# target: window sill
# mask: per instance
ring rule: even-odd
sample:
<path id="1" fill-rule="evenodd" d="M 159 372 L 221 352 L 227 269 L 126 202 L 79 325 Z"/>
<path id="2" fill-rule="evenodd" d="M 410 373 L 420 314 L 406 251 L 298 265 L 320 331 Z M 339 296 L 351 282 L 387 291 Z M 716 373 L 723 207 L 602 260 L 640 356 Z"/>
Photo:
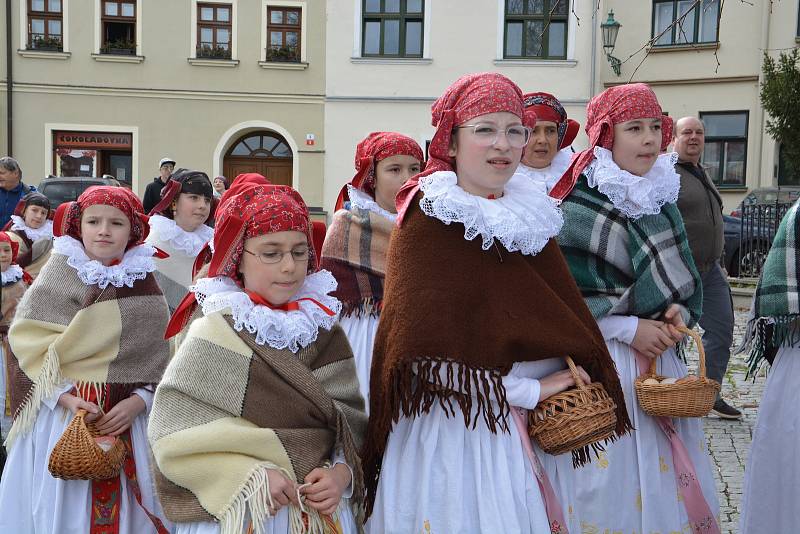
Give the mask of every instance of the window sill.
<path id="1" fill-rule="evenodd" d="M 94 60 L 100 62 L 127 63 L 141 63 L 145 60 L 145 56 L 131 55 L 100 54 L 94 53 L 91 55 Z"/>
<path id="2" fill-rule="evenodd" d="M 264 69 L 291 70 L 306 70 L 310 64 L 307 62 L 281 62 L 259 61 L 259 66 Z"/>
<path id="3" fill-rule="evenodd" d="M 431 64 L 433 60 L 430 58 L 402 58 L 380 57 L 351 57 L 350 59 L 351 63 L 358 64 L 382 64 L 405 65 L 427 65 Z"/>
<path id="4" fill-rule="evenodd" d="M 226 59 L 218 59 L 196 58 L 188 58 L 187 61 L 192 65 L 198 66 L 215 67 L 228 67 L 230 68 L 238 66 L 240 60 Z"/>
<path id="5" fill-rule="evenodd" d="M 70 52 L 44 51 L 36 50 L 18 49 L 18 54 L 24 57 L 29 58 L 50 59 L 65 60 L 70 58 L 71 54 Z"/>
<path id="6" fill-rule="evenodd" d="M 555 67 L 563 67 L 572 68 L 577 66 L 577 60 L 569 60 L 555 59 L 551 60 L 543 59 L 495 59 L 493 63 L 498 66 L 532 66 Z"/>
<path id="7" fill-rule="evenodd" d="M 712 43 L 680 44 L 680 45 L 652 46 L 646 49 L 650 53 L 671 52 L 684 51 L 717 50 L 721 44 L 718 42 L 714 42 Z"/>
<path id="8" fill-rule="evenodd" d="M 739 185 L 716 185 L 717 190 L 721 193 L 744 193 L 749 191 L 748 186 Z"/>

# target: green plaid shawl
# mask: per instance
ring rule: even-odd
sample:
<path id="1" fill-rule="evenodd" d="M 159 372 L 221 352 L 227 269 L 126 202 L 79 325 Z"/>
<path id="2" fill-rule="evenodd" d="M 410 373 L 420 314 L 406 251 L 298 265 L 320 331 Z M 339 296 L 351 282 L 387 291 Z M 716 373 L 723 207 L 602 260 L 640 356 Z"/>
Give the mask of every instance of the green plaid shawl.
<path id="1" fill-rule="evenodd" d="M 744 340 L 739 351 L 750 350 L 749 373 L 755 373 L 766 358 L 771 364 L 779 346 L 797 346 L 800 340 L 800 302 L 798 274 L 800 270 L 800 258 L 798 258 L 798 235 L 800 235 L 800 220 L 797 216 L 798 205 L 796 202 L 785 215 L 778 229 L 771 248 L 763 267 L 753 301 Z"/>
<path id="2" fill-rule="evenodd" d="M 582 174 L 573 190 L 561 205 L 564 216 L 564 225 L 557 239 L 575 279 L 593 316 L 598 319 L 608 315 L 632 315 L 644 318 L 658 318 L 672 302 L 680 304 L 688 311 L 690 327 L 700 318 L 702 304 L 702 289 L 700 277 L 693 260 L 681 216 L 675 204 L 665 204 L 658 215 L 647 215 L 634 220 L 628 218 L 615 208 L 606 196 L 588 185 L 586 177 Z"/>

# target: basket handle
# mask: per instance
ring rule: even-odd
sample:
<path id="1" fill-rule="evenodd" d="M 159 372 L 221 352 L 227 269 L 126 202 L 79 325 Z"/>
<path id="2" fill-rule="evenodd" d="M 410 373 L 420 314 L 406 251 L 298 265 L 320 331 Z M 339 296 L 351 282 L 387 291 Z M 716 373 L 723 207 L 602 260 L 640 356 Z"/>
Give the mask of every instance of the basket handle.
<path id="1" fill-rule="evenodd" d="M 575 364 L 573 360 L 570 356 L 566 356 L 565 359 L 571 373 L 575 381 L 576 386 L 583 390 L 587 387 L 586 386 L 579 374 Z"/>
<path id="2" fill-rule="evenodd" d="M 698 350 L 699 356 L 699 378 L 706 378 L 706 360 L 705 351 L 702 342 L 701 336 L 694 330 L 687 327 L 677 327 L 678 331 L 682 332 L 692 338 Z"/>

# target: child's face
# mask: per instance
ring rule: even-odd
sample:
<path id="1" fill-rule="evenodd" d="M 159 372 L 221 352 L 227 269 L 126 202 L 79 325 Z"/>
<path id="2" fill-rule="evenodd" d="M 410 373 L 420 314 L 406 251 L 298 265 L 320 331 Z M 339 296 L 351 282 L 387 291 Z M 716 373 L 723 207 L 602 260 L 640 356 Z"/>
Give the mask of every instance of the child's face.
<path id="1" fill-rule="evenodd" d="M 650 170 L 655 163 L 660 151 L 662 136 L 662 123 L 661 118 L 640 118 L 614 125 L 614 140 L 612 150 L 612 156 L 614 161 L 620 168 L 638 176 L 643 176 Z"/>
<path id="2" fill-rule="evenodd" d="M 47 220 L 48 210 L 42 206 L 31 205 L 26 208 L 23 214 L 23 220 L 27 226 L 33 229 L 41 228 Z"/>
<path id="3" fill-rule="evenodd" d="M 449 155 L 455 158 L 459 186 L 469 193 L 484 197 L 501 196 L 505 185 L 513 175 L 520 161 L 524 146 L 524 134 L 521 146 L 518 139 L 514 139 L 515 147 L 504 133 L 509 127 L 515 126 L 522 127 L 522 119 L 510 112 L 497 112 L 476 117 L 459 126 L 453 135 Z M 490 135 L 480 135 L 490 133 L 492 130 L 497 131 L 496 141 L 492 144 Z M 467 125 L 479 125 L 477 129 Z"/>
<path id="4" fill-rule="evenodd" d="M 238 270 L 242 274 L 245 289 L 256 293 L 274 305 L 281 305 L 289 301 L 301 288 L 306 276 L 309 259 L 309 244 L 305 234 L 298 231 L 283 231 L 250 238 L 245 241 L 243 254 Z"/>
<path id="5" fill-rule="evenodd" d="M 81 220 L 81 228 L 82 240 L 87 256 L 105 265 L 110 265 L 114 260 L 121 259 L 123 255 L 130 237 L 131 225 L 126 215 L 120 209 L 107 205 L 98 204 L 90 206 L 84 210 Z"/>
<path id="6" fill-rule="evenodd" d="M 396 213 L 395 198 L 399 190 L 405 182 L 413 176 L 419 173 L 421 169 L 421 162 L 412 156 L 400 154 L 389 157 L 377 162 L 375 172 L 376 178 L 375 195 L 377 203 L 383 208 L 392 213 Z"/>
<path id="7" fill-rule="evenodd" d="M 10 244 L 6 242 L 0 242 L 0 271 L 4 272 L 8 269 L 11 264 L 12 260 L 12 248 Z"/>
<path id="8" fill-rule="evenodd" d="M 175 222 L 184 230 L 190 232 L 195 230 L 206 221 L 210 212 L 211 204 L 211 200 L 203 195 L 186 193 L 179 194 L 173 210 Z"/>

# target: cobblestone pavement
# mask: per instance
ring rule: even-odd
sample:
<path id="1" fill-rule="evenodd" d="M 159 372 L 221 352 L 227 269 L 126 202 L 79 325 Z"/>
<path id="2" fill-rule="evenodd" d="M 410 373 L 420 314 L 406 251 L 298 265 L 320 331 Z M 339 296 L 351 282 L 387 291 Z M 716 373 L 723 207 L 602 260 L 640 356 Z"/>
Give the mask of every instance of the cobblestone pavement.
<path id="1" fill-rule="evenodd" d="M 722 391 L 723 396 L 729 403 L 742 411 L 745 417 L 739 421 L 724 420 L 711 415 L 705 419 L 705 430 L 714 469 L 720 505 L 721 527 L 723 534 L 738 534 L 739 513 L 743 488 L 744 468 L 757 415 L 757 411 L 766 379 L 762 370 L 755 380 L 745 379 L 746 371 L 746 354 L 737 355 L 733 354 L 731 358 Z M 744 334 L 747 312 L 737 310 L 735 316 L 734 347 L 738 346 Z M 690 362 L 690 368 L 696 369 L 697 352 L 692 344 L 687 356 Z"/>

